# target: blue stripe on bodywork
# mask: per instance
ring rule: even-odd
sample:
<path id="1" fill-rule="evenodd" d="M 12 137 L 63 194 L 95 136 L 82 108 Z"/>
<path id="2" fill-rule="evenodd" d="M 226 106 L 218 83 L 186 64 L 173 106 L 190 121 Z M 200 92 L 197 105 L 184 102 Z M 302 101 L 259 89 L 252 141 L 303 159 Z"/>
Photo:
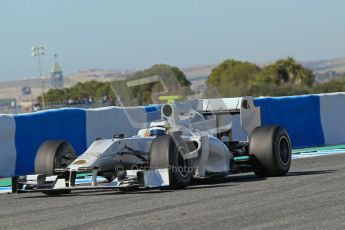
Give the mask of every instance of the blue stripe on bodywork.
<path id="1" fill-rule="evenodd" d="M 262 125 L 273 125 L 277 124 L 286 128 L 290 136 L 292 144 L 294 148 L 318 146 L 324 145 L 324 135 L 322 129 L 320 114 L 320 98 L 316 95 L 306 95 L 304 96 L 295 96 L 271 98 L 257 98 L 253 101 L 256 106 L 260 106 L 261 116 L 261 121 Z"/>
<path id="2" fill-rule="evenodd" d="M 86 112 L 81 109 L 61 109 L 57 110 L 52 110 L 30 114 L 15 115 L 16 128 L 15 141 L 16 150 L 17 154 L 15 175 L 25 175 L 34 173 L 34 163 L 36 152 L 42 143 L 47 140 L 64 140 L 69 142 L 73 147 L 78 155 L 82 153 L 87 148 L 86 139 Z"/>

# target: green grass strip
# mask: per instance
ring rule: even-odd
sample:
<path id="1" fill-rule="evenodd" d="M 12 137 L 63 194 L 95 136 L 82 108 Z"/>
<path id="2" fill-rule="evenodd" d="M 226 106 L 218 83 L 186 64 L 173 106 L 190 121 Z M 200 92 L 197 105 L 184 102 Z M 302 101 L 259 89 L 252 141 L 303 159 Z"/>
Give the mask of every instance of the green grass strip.
<path id="1" fill-rule="evenodd" d="M 0 187 L 6 187 L 11 186 L 11 180 L 9 179 L 0 179 Z"/>
<path id="2" fill-rule="evenodd" d="M 77 176 L 77 178 L 82 178 L 90 176 L 92 176 L 92 173 L 78 173 Z"/>
<path id="3" fill-rule="evenodd" d="M 234 161 L 245 161 L 249 160 L 249 156 L 241 156 L 237 157 L 234 157 Z"/>
<path id="4" fill-rule="evenodd" d="M 297 154 L 307 152 L 313 152 L 325 150 L 342 149 L 344 149 L 345 151 L 345 145 L 337 145 L 333 146 L 325 146 L 321 147 L 307 148 L 297 149 L 293 149 L 292 152 L 293 154 Z"/>

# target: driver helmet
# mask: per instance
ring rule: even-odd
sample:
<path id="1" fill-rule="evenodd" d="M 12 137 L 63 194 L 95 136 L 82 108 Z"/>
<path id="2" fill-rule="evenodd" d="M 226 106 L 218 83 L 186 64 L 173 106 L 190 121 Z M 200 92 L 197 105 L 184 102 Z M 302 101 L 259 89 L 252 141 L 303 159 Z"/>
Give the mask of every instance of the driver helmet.
<path id="1" fill-rule="evenodd" d="M 167 134 L 167 130 L 169 125 L 167 121 L 160 121 L 158 122 L 151 122 L 150 126 L 149 131 L 150 136 L 158 136 L 165 135 Z"/>

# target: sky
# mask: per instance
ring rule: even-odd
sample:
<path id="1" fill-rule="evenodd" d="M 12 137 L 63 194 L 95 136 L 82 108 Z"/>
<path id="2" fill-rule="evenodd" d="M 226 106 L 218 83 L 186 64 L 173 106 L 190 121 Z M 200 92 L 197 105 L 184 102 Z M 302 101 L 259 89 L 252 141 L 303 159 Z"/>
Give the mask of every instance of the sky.
<path id="1" fill-rule="evenodd" d="M 58 60 L 66 75 L 84 69 L 96 68 L 105 69 L 140 69 L 147 68 L 154 64 L 162 63 L 177 66 L 181 68 L 210 64 L 216 64 L 230 58 L 262 63 L 291 56 L 300 61 L 345 57 L 345 1 L 340 0 L 195 0 L 58 0 L 0 0 L 0 81 L 5 81 L 30 78 L 38 75 L 37 60 L 31 56 L 31 46 L 41 45 L 45 47 L 45 54 L 42 58 L 43 75 L 49 74 L 54 58 L 54 54 L 58 54 Z"/>

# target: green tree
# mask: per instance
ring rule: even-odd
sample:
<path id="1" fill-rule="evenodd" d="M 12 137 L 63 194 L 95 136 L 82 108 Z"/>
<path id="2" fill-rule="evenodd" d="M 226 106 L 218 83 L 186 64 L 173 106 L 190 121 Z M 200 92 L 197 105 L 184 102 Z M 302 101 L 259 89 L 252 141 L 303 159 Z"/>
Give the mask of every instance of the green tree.
<path id="1" fill-rule="evenodd" d="M 115 98 L 114 94 L 111 88 L 110 82 L 89 81 L 84 83 L 78 83 L 72 87 L 60 89 L 50 89 L 45 95 L 45 103 L 48 105 L 62 104 L 66 101 L 70 99 L 77 100 L 78 98 L 82 99 L 86 99 L 90 96 L 96 99 L 101 99 L 103 95 L 111 96 Z M 40 95 L 37 100 L 42 104 L 42 99 Z"/>
<path id="2" fill-rule="evenodd" d="M 260 71 L 260 68 L 254 64 L 248 62 L 244 62 L 235 60 L 225 60 L 225 61 L 213 69 L 206 82 L 208 89 L 213 87 L 217 89 L 220 95 L 224 97 L 241 96 L 248 95 L 250 87 L 250 83 Z M 208 96 L 212 96 L 209 90 L 207 92 Z"/>
<path id="3" fill-rule="evenodd" d="M 160 95 L 160 93 L 166 91 L 166 95 L 181 95 L 185 96 L 191 93 L 189 87 L 191 84 L 187 79 L 183 72 L 176 67 L 171 66 L 163 64 L 157 64 L 148 69 L 141 71 L 139 71 L 130 76 L 125 80 L 117 80 L 112 82 L 112 87 L 120 99 L 123 104 L 128 106 L 141 105 L 146 105 L 154 103 L 159 103 L 158 98 L 153 96 L 157 94 Z M 143 80 L 140 85 L 130 86 L 128 84 L 139 79 Z M 157 80 L 150 82 L 145 82 L 145 79 L 149 79 L 152 78 L 157 78 Z"/>
<path id="4" fill-rule="evenodd" d="M 282 59 L 266 66 L 261 69 L 257 66 L 251 63 L 233 60 L 227 60 L 222 63 L 213 69 L 207 80 L 208 91 L 214 90 L 212 86 L 219 92 L 219 96 L 226 97 L 250 95 L 257 96 L 279 96 L 288 95 L 303 94 L 312 92 L 311 88 L 314 83 L 314 76 L 311 70 L 305 68 L 300 64 L 296 62 L 293 58 L 289 57 L 286 59 Z"/>
<path id="5" fill-rule="evenodd" d="M 253 97 L 266 96 L 284 96 L 295 95 L 308 94 L 312 92 L 312 90 L 310 87 L 306 86 L 297 85 L 293 83 L 286 83 L 278 85 L 271 83 L 267 83 L 257 82 L 252 84 L 248 95 L 255 96 Z"/>
<path id="6" fill-rule="evenodd" d="M 251 83 L 249 94 L 255 96 L 282 96 L 293 95 L 306 94 L 311 92 L 313 90 L 311 88 L 314 83 L 314 76 L 311 70 L 304 67 L 300 64 L 296 62 L 293 58 L 290 57 L 286 59 L 281 59 L 272 64 L 265 66 L 257 75 Z"/>
<path id="7" fill-rule="evenodd" d="M 277 85 L 288 83 L 292 83 L 296 85 L 311 86 L 314 82 L 314 76 L 311 70 L 307 69 L 290 57 L 286 59 L 281 59 L 272 64 L 265 66 L 262 70 L 260 74 L 256 77 L 256 81 L 258 82 L 273 83 Z"/>
<path id="8" fill-rule="evenodd" d="M 334 79 L 332 79 L 326 82 L 318 84 L 315 85 L 313 89 L 313 93 L 324 93 L 341 92 L 345 92 L 345 73 L 342 77 Z"/>

